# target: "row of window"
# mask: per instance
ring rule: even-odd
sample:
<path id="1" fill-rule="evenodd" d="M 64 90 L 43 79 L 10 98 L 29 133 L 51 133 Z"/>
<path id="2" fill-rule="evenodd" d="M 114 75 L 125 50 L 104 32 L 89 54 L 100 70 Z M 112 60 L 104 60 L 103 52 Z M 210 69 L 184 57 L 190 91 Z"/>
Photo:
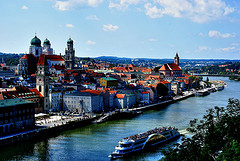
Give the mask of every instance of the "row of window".
<path id="1" fill-rule="evenodd" d="M 21 116 L 23 117 L 20 116 L 16 118 L 12 119 L 0 120 L 0 125 L 5 124 L 12 123 L 14 121 L 21 121 L 27 119 L 31 119 L 29 118 L 33 119 L 33 115 L 28 116 L 30 115 L 26 116 Z"/>

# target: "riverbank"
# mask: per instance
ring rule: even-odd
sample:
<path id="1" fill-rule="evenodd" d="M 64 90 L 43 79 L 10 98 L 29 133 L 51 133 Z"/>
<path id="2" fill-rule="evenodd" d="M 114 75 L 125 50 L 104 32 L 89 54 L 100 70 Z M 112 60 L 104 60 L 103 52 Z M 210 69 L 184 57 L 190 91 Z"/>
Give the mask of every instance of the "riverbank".
<path id="1" fill-rule="evenodd" d="M 101 123 L 110 120 L 114 120 L 126 118 L 131 118 L 136 116 L 140 114 L 139 111 L 155 110 L 160 109 L 166 107 L 166 106 L 193 96 L 195 96 L 196 91 L 187 91 L 189 92 L 185 92 L 183 96 L 177 96 L 172 98 L 174 99 L 165 101 L 140 107 L 132 108 L 124 110 L 115 111 L 104 115 L 92 116 L 85 117 L 81 116 L 77 116 L 73 117 L 58 116 L 57 115 L 55 119 L 50 119 L 40 120 L 36 121 L 36 129 L 35 129 L 28 131 L 10 135 L 2 137 L 0 137 L 0 147 L 4 147 L 8 145 L 14 144 L 28 140 L 33 139 L 38 139 L 46 137 L 47 138 L 57 134 L 63 131 L 87 125 L 94 123 Z"/>

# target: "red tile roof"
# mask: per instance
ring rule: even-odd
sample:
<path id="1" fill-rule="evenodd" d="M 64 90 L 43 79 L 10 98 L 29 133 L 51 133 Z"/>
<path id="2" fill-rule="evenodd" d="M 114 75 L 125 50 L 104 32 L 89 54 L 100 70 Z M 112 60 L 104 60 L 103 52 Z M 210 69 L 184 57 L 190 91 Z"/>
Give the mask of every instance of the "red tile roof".
<path id="1" fill-rule="evenodd" d="M 168 64 L 165 64 L 159 69 L 160 71 L 165 70 L 169 70 L 167 71 L 172 70 L 182 70 L 177 64 L 173 63 L 166 63 Z"/>
<path id="2" fill-rule="evenodd" d="M 31 58 L 38 59 L 32 54 L 26 54 L 19 59 L 27 59 Z"/>
<path id="3" fill-rule="evenodd" d="M 49 68 L 55 68 L 56 70 L 60 70 L 65 69 L 65 67 L 60 65 L 53 65 Z"/>
<path id="4" fill-rule="evenodd" d="M 85 92 L 92 93 L 98 95 L 100 95 L 102 92 L 98 90 L 81 90 L 81 92 Z"/>
<path id="5" fill-rule="evenodd" d="M 52 61 L 64 61 L 63 57 L 58 55 L 46 55 L 46 58 L 51 60 Z"/>
<path id="6" fill-rule="evenodd" d="M 116 94 L 116 96 L 114 97 L 122 99 L 125 97 L 125 94 Z"/>
<path id="7" fill-rule="evenodd" d="M 38 61 L 37 65 L 47 65 L 48 64 L 47 61 L 45 54 L 41 54 Z"/>

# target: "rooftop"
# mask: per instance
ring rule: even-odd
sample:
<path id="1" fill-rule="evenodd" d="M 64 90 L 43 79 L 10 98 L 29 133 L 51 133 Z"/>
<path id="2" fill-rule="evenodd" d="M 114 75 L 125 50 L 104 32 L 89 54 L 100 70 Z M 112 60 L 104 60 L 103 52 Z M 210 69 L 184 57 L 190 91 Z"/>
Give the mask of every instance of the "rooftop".
<path id="1" fill-rule="evenodd" d="M 29 101 L 18 98 L 16 98 L 14 99 L 0 100 L 0 109 L 2 107 L 11 106 L 25 104 L 30 104 L 35 102 L 33 102 Z"/>
<path id="2" fill-rule="evenodd" d="M 117 79 L 109 77 L 103 77 L 101 78 L 107 81 L 117 81 Z"/>

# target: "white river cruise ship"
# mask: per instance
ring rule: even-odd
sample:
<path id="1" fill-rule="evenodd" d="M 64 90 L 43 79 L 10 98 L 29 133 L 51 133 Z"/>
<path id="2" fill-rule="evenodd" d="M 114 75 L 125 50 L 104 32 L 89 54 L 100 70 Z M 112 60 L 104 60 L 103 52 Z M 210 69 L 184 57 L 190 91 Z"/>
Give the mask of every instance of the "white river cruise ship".
<path id="1" fill-rule="evenodd" d="M 151 147 L 159 144 L 164 143 L 171 140 L 176 139 L 179 137 L 180 137 L 180 133 L 177 131 L 178 129 L 174 127 L 163 127 L 161 128 L 156 128 L 143 133 L 138 134 L 127 137 L 121 140 L 115 148 L 115 151 L 110 154 L 109 157 L 112 158 L 118 158 L 132 153 L 138 151 L 145 149 L 148 147 Z"/>

